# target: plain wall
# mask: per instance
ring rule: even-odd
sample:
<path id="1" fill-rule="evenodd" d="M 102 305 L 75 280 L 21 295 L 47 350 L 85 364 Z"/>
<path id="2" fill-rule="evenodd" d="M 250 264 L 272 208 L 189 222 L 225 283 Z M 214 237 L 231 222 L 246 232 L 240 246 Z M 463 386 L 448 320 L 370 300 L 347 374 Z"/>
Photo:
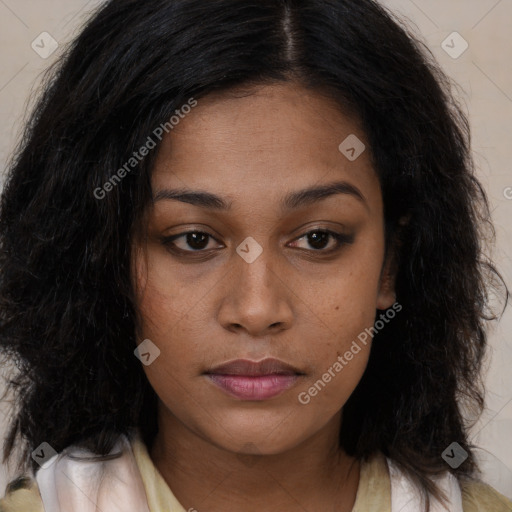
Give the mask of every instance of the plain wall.
<path id="1" fill-rule="evenodd" d="M 509 287 L 512 282 L 512 172 L 510 167 L 512 158 L 511 128 L 512 112 L 512 39 L 508 33 L 512 16 L 512 1 L 506 0 L 382 0 L 383 4 L 402 16 L 425 42 L 444 69 L 461 87 L 459 97 L 469 113 L 473 136 L 472 146 L 480 178 L 489 195 L 497 234 L 497 244 L 493 256 Z M 1 0 L 0 5 L 0 119 L 0 162 L 2 174 L 19 134 L 27 102 L 31 102 L 37 90 L 38 77 L 60 52 L 63 44 L 69 42 L 89 12 L 102 2 L 98 0 L 46 0 L 42 1 L 16 0 Z M 487 409 L 472 430 L 472 442 L 479 446 L 478 455 L 482 463 L 482 479 L 512 499 L 512 362 L 512 314 L 509 306 L 501 321 L 490 334 L 490 348 L 486 379 L 487 389 Z M 50 43 L 43 32 L 48 32 L 60 45 L 56 52 L 48 58 L 43 58 L 31 48 L 34 39 L 43 53 Z M 7 481 L 13 476 L 4 466 L 0 471 L 0 491 L 3 495 Z M 469 46 L 466 51 L 457 57 L 464 39 Z M 5 425 L 7 411 L 4 404 L 0 412 Z M 451 47 L 451 57 L 442 46 L 444 40 Z M 456 31 L 463 38 L 449 36 Z"/>

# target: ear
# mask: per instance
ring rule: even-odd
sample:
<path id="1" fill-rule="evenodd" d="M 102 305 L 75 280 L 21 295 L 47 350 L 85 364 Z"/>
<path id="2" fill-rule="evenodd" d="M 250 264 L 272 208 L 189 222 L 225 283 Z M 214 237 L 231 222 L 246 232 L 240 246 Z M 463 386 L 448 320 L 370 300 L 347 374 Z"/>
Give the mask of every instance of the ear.
<path id="1" fill-rule="evenodd" d="M 382 267 L 381 274 L 379 281 L 379 289 L 377 297 L 377 309 L 384 310 L 392 306 L 396 299 L 395 282 L 396 284 L 396 276 L 398 269 L 398 252 L 400 248 L 400 237 L 402 229 L 409 221 L 410 215 L 400 218 L 397 225 L 391 241 L 389 249 Z"/>
<path id="2" fill-rule="evenodd" d="M 377 309 L 384 310 L 392 306 L 392 305 L 396 300 L 395 286 L 396 272 L 396 268 L 395 247 L 391 245 L 389 252 L 383 265 L 379 282 L 379 289 L 377 297 Z"/>

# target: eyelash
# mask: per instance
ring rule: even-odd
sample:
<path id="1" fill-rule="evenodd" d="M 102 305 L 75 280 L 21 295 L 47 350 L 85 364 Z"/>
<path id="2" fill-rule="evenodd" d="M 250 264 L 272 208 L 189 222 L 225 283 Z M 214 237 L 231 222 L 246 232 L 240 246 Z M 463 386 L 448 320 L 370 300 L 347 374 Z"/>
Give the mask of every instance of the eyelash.
<path id="1" fill-rule="evenodd" d="M 294 242 L 302 239 L 313 233 L 318 233 L 330 235 L 336 242 L 336 247 L 328 250 L 320 249 L 311 249 L 310 251 L 314 253 L 320 253 L 324 255 L 330 255 L 340 250 L 345 245 L 353 243 L 354 239 L 354 235 L 344 234 L 325 229 L 313 229 L 296 238 Z M 161 243 L 171 252 L 180 255 L 186 255 L 208 253 L 212 249 L 184 250 L 176 247 L 173 242 L 178 239 L 184 237 L 189 234 L 200 234 L 208 236 L 208 243 L 210 238 L 218 242 L 214 236 L 207 232 L 196 230 L 192 230 L 167 237 L 161 237 Z M 301 249 L 307 251 L 309 249 Z"/>

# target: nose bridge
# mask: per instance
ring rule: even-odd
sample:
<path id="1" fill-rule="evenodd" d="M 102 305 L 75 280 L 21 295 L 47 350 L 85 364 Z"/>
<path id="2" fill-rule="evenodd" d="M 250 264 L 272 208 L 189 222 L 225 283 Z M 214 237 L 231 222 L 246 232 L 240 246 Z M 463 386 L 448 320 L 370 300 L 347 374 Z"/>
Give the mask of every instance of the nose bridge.
<path id="1" fill-rule="evenodd" d="M 275 260 L 272 262 L 273 255 L 270 249 L 261 245 L 253 237 L 248 237 L 236 249 L 238 261 L 235 257 L 236 264 L 234 272 L 237 286 L 243 296 L 255 294 L 257 296 L 261 294 L 268 295 L 276 285 Z"/>

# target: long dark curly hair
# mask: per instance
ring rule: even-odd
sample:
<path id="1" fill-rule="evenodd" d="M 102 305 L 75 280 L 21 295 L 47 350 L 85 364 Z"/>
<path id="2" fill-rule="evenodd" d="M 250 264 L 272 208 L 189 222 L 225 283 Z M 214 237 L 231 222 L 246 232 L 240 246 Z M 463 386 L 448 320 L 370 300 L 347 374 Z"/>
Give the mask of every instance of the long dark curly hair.
<path id="1" fill-rule="evenodd" d="M 12 396 L 12 420 L 4 446 L 4 462 L 11 459 L 19 443 L 23 453 L 17 470 L 34 472 L 38 467 L 29 454 L 44 441 L 59 451 L 75 443 L 105 456 L 120 436 L 139 429 L 149 447 L 156 432 L 156 397 L 135 354 L 137 323 L 130 257 L 133 238 L 152 199 L 151 174 L 157 151 L 152 151 L 100 198 L 96 192 L 145 144 L 152 133 L 192 97 L 198 101 L 207 94 L 237 86 L 292 81 L 329 97 L 361 119 L 384 198 L 386 246 L 397 252 L 396 294 L 403 311 L 375 336 L 366 373 L 344 407 L 340 443 L 344 451 L 363 460 L 378 450 L 394 460 L 420 484 L 428 507 L 427 490 L 439 496 L 439 490 L 428 477 L 448 469 L 461 478 L 473 476 L 478 469 L 468 437 L 469 422 L 463 411 L 476 419 L 483 409 L 482 365 L 486 347 L 486 321 L 498 318 L 488 305 L 496 292 L 507 302 L 510 294 L 483 245 L 495 239 L 486 194 L 475 175 L 467 117 L 452 91 L 454 84 L 441 70 L 430 51 L 403 21 L 372 0 L 109 0 L 101 6 L 45 76 L 43 90 L 8 169 L 0 205 L 0 342 L 5 362 L 15 363 L 6 381 Z M 470 456 L 456 469 L 449 468 L 440 455 L 455 440 Z"/>

